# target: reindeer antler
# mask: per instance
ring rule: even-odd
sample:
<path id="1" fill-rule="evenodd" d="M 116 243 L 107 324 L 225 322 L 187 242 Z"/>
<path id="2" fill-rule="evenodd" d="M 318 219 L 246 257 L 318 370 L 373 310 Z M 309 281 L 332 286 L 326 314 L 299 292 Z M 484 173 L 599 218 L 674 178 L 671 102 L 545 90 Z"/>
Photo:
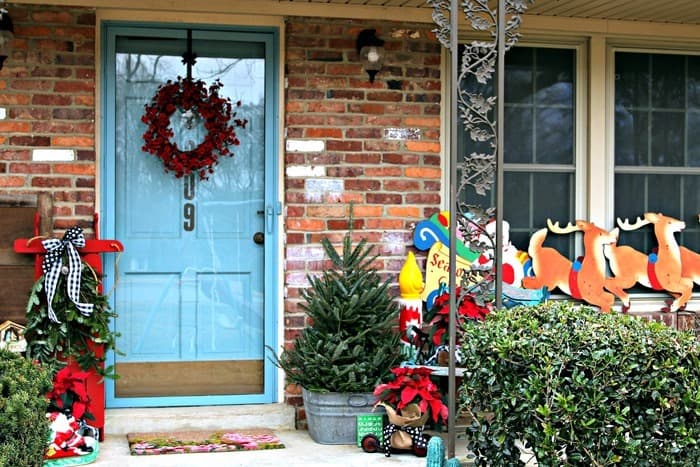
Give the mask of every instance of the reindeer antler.
<path id="1" fill-rule="evenodd" d="M 617 218 L 617 225 L 624 230 L 635 230 L 640 228 L 651 223 L 649 220 L 642 219 L 639 216 L 634 224 L 629 223 L 628 218 L 623 221 L 619 218 Z"/>
<path id="2" fill-rule="evenodd" d="M 581 230 L 578 225 L 572 225 L 570 221 L 565 228 L 561 228 L 558 221 L 552 225 L 551 219 L 547 219 L 547 225 L 550 231 L 559 234 L 567 234 Z"/>

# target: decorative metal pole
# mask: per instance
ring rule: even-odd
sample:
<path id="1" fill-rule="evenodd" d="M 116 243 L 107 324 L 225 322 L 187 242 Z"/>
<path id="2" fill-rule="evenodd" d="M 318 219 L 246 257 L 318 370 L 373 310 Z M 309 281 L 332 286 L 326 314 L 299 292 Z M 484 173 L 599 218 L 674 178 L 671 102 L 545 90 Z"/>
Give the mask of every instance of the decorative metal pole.
<path id="1" fill-rule="evenodd" d="M 466 234 L 466 223 L 478 224 L 474 219 L 475 210 L 464 201 L 465 190 L 470 186 L 477 194 L 484 195 L 496 184 L 495 200 L 496 236 L 494 245 L 493 282 L 485 285 L 480 291 L 494 290 L 496 309 L 502 307 L 503 192 L 504 130 L 504 104 L 505 52 L 518 42 L 521 16 L 533 0 L 499 0 L 496 11 L 489 9 L 489 0 L 461 0 L 461 6 L 467 20 L 475 31 L 489 35 L 492 43 L 482 38 L 467 43 L 460 58 L 458 21 L 460 6 L 459 0 L 427 0 L 433 8 L 433 19 L 437 26 L 434 30 L 437 39 L 450 53 L 450 68 L 447 78 L 450 84 L 449 121 L 449 145 L 446 152 L 450 162 L 448 206 L 450 215 L 449 224 L 450 239 L 449 244 L 449 306 L 448 411 L 448 458 L 455 457 L 456 425 L 456 370 L 455 366 L 458 299 L 475 287 L 468 282 L 467 273 L 462 276 L 461 293 L 457 298 L 457 282 L 456 247 L 458 228 Z M 463 155 L 458 154 L 458 133 L 460 129 L 458 117 L 474 143 L 488 143 L 490 153 L 474 151 Z M 495 71 L 497 75 L 497 83 L 493 95 L 486 96 L 468 89 L 468 79 L 473 84 L 487 84 Z M 466 245 L 475 248 L 483 248 L 478 245 Z"/>
<path id="2" fill-rule="evenodd" d="M 497 124 L 496 135 L 496 194 L 495 198 L 496 206 L 496 240 L 494 253 L 495 303 L 495 308 L 499 310 L 502 306 L 502 293 L 503 285 L 502 281 L 503 223 L 503 204 L 504 176 L 503 172 L 504 152 L 504 97 L 505 63 L 505 32 L 506 0 L 499 0 L 498 6 L 497 19 L 498 24 L 497 29 L 498 33 L 497 42 L 497 87 L 496 94 L 497 98 L 496 119 Z"/>
<path id="3" fill-rule="evenodd" d="M 456 257 L 458 197 L 458 187 L 457 178 L 458 166 L 456 159 L 458 139 L 457 140 L 458 122 L 452 116 L 457 115 L 457 101 L 459 90 L 459 81 L 454 73 L 450 73 L 449 79 L 450 83 L 450 141 L 448 153 L 450 157 L 449 197 L 449 244 L 449 278 L 448 363 L 448 458 L 455 457 L 456 431 L 456 371 L 454 358 L 456 346 L 457 277 L 456 273 L 457 265 Z M 458 43 L 458 18 L 459 4 L 458 0 L 451 0 L 450 9 L 450 70 L 457 70 L 459 54 Z"/>

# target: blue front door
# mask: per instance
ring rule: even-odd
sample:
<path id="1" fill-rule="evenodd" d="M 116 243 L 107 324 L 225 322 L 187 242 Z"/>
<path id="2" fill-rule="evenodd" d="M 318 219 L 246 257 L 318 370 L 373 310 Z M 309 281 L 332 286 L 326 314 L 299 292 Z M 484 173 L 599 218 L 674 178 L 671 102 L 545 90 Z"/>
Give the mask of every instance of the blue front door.
<path id="1" fill-rule="evenodd" d="M 187 29 L 105 25 L 106 65 L 105 82 L 106 107 L 105 136 L 104 211 L 114 215 L 106 216 L 105 227 L 126 246 L 116 268 L 118 275 L 112 304 L 118 315 L 114 327 L 121 335 L 117 345 L 124 354 L 112 355 L 119 377 L 107 390 L 108 407 L 273 402 L 276 393 L 275 368 L 265 356 L 265 345 L 276 347 L 277 312 L 274 300 L 277 222 L 276 178 L 274 78 L 275 62 L 275 32 L 191 29 L 191 49 L 197 57 L 191 72 L 194 79 L 203 79 L 208 85 L 218 80 L 224 85 L 219 92 L 236 104 L 237 118 L 248 119 L 246 129 L 236 129 L 241 145 L 231 147 L 234 157 L 222 157 L 206 180 L 194 175 L 177 178 L 164 170 L 161 160 L 141 150 L 146 126 L 141 120 L 145 107 L 161 84 L 187 74 L 182 55 L 188 48 Z M 191 121 L 178 109 L 169 120 L 178 148 L 196 148 L 206 132 L 201 119 Z"/>

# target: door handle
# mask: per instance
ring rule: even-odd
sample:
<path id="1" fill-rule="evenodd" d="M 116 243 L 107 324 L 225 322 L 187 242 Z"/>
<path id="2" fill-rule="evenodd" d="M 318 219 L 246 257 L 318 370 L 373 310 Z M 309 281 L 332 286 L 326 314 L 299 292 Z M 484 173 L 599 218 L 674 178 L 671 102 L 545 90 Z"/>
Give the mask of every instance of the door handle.
<path id="1" fill-rule="evenodd" d="M 273 230 L 274 218 L 274 211 L 272 205 L 268 205 L 266 208 L 266 230 L 268 234 L 272 234 Z"/>
<path id="2" fill-rule="evenodd" d="M 262 232 L 257 232 L 253 235 L 253 239 L 254 243 L 261 245 L 264 244 L 264 233 Z"/>

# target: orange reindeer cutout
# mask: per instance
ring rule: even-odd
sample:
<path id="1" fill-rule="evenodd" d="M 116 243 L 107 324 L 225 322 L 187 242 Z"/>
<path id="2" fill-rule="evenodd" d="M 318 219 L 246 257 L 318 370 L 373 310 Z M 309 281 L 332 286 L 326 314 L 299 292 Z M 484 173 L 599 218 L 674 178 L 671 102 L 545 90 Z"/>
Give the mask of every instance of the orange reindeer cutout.
<path id="1" fill-rule="evenodd" d="M 603 255 L 603 246 L 611 243 L 617 240 L 609 232 L 596 226 L 595 224 L 581 220 L 577 220 L 575 225 L 569 224 L 564 228 L 559 227 L 559 223 L 552 224 L 548 218 L 547 224 L 550 231 L 559 234 L 566 234 L 579 231 L 583 233 L 584 250 L 585 255 L 581 261 L 572 262 L 552 247 L 542 247 L 547 234 L 547 229 L 541 229 L 533 234 L 530 240 L 528 251 L 531 258 L 534 277 L 524 277 L 522 284 L 524 288 L 531 289 L 547 287 L 550 291 L 557 288 L 576 299 L 581 299 L 590 304 L 600 307 L 602 312 L 610 312 L 615 299 L 614 295 L 605 290 L 606 278 L 605 259 Z"/>
<path id="2" fill-rule="evenodd" d="M 685 247 L 681 246 L 680 249 L 682 268 L 681 269 L 681 276 L 690 278 L 694 283 L 700 285 L 700 253 L 695 252 Z M 698 216 L 698 220 L 700 223 L 700 213 Z"/>
<path id="3" fill-rule="evenodd" d="M 658 213 L 644 213 L 644 219 L 637 218 L 634 224 L 617 219 L 618 226 L 626 231 L 636 230 L 644 226 L 652 224 L 658 245 L 657 252 L 648 256 L 628 246 L 617 246 L 615 242 L 605 248 L 605 254 L 609 261 L 610 268 L 615 277 L 608 280 L 607 288 L 621 299 L 623 303 L 623 311 L 629 310 L 629 296 L 623 289 L 630 288 L 636 283 L 655 290 L 665 290 L 675 297 L 667 311 L 675 311 L 684 306 L 691 296 L 693 287 L 693 280 L 683 276 L 681 262 L 681 250 L 673 234 L 684 229 L 686 225 L 683 221 Z M 615 228 L 613 232 L 616 238 L 618 233 Z"/>

